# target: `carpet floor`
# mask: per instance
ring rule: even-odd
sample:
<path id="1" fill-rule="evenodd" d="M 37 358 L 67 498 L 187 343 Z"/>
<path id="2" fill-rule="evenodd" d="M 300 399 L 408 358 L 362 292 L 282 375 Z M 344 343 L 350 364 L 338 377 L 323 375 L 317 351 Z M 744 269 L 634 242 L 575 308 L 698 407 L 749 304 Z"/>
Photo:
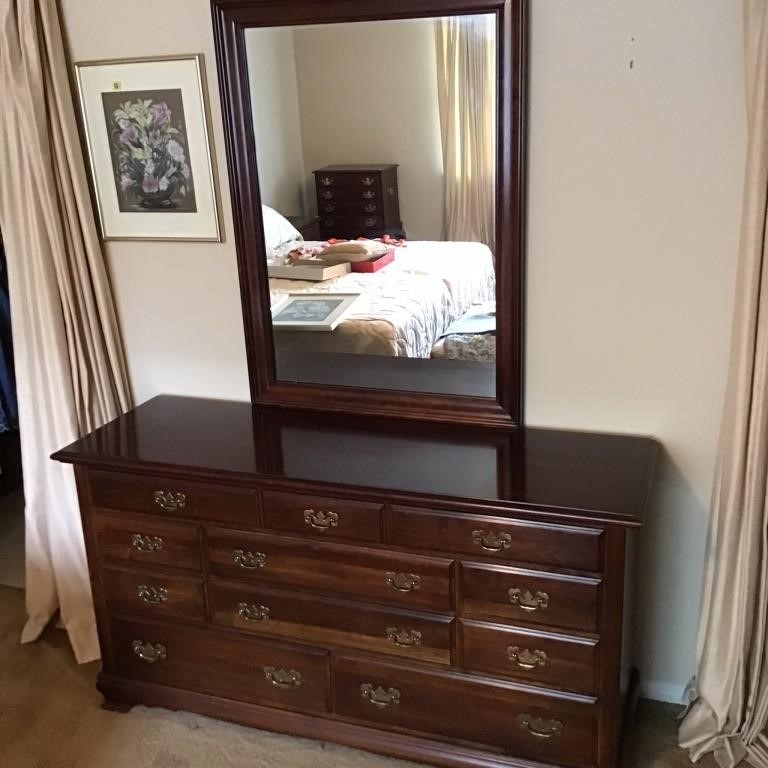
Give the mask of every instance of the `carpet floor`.
<path id="1" fill-rule="evenodd" d="M 417 768 L 412 764 L 330 744 L 255 730 L 187 713 L 172 712 L 154 708 L 137 707 L 124 715 L 100 709 L 101 697 L 93 686 L 99 663 L 76 666 L 63 632 L 51 628 L 38 643 L 22 646 L 17 639 L 24 619 L 23 592 L 0 586 L 0 766 L 4 768 L 362 768 Z M 691 765 L 684 753 L 675 746 L 677 706 L 640 701 L 636 722 L 627 739 L 622 768 L 684 768 Z M 714 764 L 702 761 L 699 768 L 708 768 Z"/>

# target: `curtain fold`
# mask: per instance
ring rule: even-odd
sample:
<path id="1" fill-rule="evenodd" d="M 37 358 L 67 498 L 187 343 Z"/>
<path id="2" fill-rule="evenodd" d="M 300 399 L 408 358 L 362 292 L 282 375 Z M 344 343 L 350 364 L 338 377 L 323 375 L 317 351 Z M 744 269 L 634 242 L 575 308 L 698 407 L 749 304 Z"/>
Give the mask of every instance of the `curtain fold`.
<path id="1" fill-rule="evenodd" d="M 87 662 L 99 656 L 88 573 L 72 469 L 51 461 L 48 455 L 131 407 L 124 355 L 92 207 L 78 134 L 56 0 L 0 0 L 0 222 L 6 246 L 13 319 L 26 509 L 26 600 L 29 619 L 22 633 L 22 642 L 35 641 L 58 609 L 78 662 Z"/>
<path id="2" fill-rule="evenodd" d="M 494 250 L 495 231 L 496 123 L 496 55 L 494 15 L 440 17 L 435 23 L 438 98 L 443 156 L 444 236 L 447 240 L 483 242 Z"/>
<path id="3" fill-rule="evenodd" d="M 748 146 L 741 239 L 729 377 L 714 486 L 697 659 L 697 676 L 693 686 L 693 703 L 680 728 L 680 743 L 695 761 L 708 752 L 713 754 L 721 768 L 733 768 L 746 758 L 753 766 L 768 768 L 768 742 L 765 732 L 768 716 L 768 508 L 768 260 L 768 10 L 766 0 L 744 0 L 747 90 Z"/>

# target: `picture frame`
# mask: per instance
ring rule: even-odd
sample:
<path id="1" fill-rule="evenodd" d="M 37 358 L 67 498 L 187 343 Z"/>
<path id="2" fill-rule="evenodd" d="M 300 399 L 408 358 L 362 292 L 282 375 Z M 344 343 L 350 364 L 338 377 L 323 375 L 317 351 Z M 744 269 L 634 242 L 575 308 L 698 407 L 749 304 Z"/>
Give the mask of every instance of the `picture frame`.
<path id="1" fill-rule="evenodd" d="M 361 293 L 317 293 L 298 292 L 288 294 L 272 307 L 272 325 L 275 330 L 295 330 L 332 332 L 346 317 L 355 303 L 360 299 Z"/>
<path id="2" fill-rule="evenodd" d="M 139 240 L 222 241 L 203 54 L 166 56 L 77 62 L 75 68 L 83 129 L 102 238 L 106 240 Z"/>

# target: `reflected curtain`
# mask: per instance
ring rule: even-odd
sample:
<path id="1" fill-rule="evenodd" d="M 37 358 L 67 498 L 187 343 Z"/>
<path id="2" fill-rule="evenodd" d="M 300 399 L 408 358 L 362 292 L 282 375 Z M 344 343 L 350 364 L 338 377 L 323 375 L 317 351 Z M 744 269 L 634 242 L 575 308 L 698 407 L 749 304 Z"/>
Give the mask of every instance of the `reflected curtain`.
<path id="1" fill-rule="evenodd" d="M 768 397 L 768 147 L 768 4 L 763 0 L 745 0 L 748 149 L 741 242 L 729 378 L 713 497 L 697 661 L 697 677 L 692 688 L 693 703 L 680 728 L 680 742 L 694 760 L 712 752 L 721 768 L 732 768 L 746 758 L 753 766 L 768 768 L 768 739 L 765 732 L 768 715 Z"/>
<path id="2" fill-rule="evenodd" d="M 55 0 L 0 0 L 0 225 L 5 239 L 13 319 L 26 509 L 26 600 L 29 619 L 22 633 L 22 642 L 35 640 L 58 610 L 78 661 L 85 662 L 99 657 L 87 566 L 72 470 L 48 459 L 49 454 L 129 408 L 127 376 L 115 314 L 89 194 Z"/>
<path id="3" fill-rule="evenodd" d="M 447 240 L 483 242 L 493 250 L 495 237 L 496 54 L 495 35 L 495 16 L 489 15 L 444 17 L 436 20 L 436 48 L 438 97 L 443 160 L 444 228 L 443 235 Z"/>

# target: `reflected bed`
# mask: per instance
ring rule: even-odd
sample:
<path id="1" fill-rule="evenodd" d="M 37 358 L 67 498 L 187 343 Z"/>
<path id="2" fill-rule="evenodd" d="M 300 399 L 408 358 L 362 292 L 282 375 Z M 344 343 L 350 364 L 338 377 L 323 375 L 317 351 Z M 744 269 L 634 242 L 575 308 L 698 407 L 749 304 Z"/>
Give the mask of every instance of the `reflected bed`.
<path id="1" fill-rule="evenodd" d="M 277 347 L 318 351 L 381 355 L 399 357 L 429 358 L 433 347 L 451 323 L 464 316 L 472 307 L 495 299 L 495 276 L 493 255 L 488 247 L 480 243 L 413 241 L 395 249 L 395 261 L 376 273 L 351 273 L 322 282 L 315 282 L 270 278 L 270 300 L 273 307 L 286 293 L 305 292 L 360 292 L 362 296 L 346 319 L 332 332 L 275 331 L 275 343 Z M 323 244 L 299 241 L 281 246 L 283 254 L 295 248 Z"/>

